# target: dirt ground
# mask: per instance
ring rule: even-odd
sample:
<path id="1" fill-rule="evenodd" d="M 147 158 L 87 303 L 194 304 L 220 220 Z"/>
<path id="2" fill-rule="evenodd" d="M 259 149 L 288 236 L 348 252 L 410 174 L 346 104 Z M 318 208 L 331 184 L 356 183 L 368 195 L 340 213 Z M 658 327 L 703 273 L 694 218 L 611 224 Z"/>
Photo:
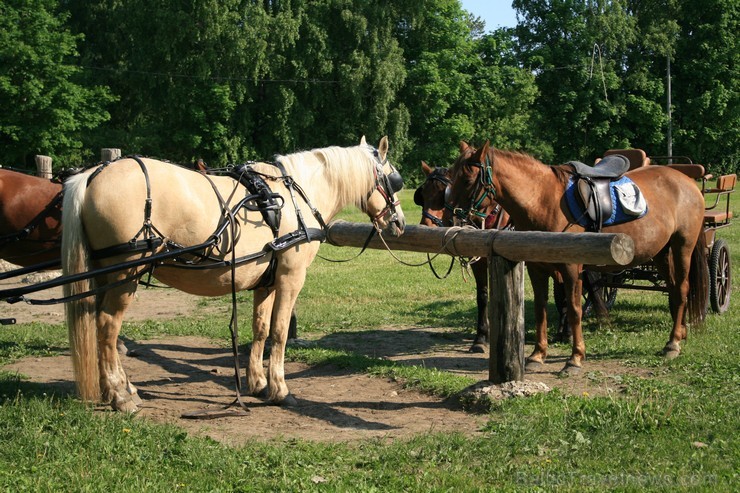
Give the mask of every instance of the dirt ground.
<path id="1" fill-rule="evenodd" d="M 234 376 L 231 350 L 197 337 L 176 337 L 164 339 L 126 342 L 128 353 L 122 360 L 130 379 L 139 389 L 143 402 L 138 417 L 175 424 L 194 434 L 207 436 L 224 443 L 236 445 L 250 440 L 299 439 L 322 441 L 348 441 L 372 438 L 390 439 L 432 432 L 457 432 L 476 435 L 487 420 L 486 416 L 464 411 L 455 403 L 404 388 L 402 383 L 328 366 L 312 367 L 299 363 L 286 363 L 286 380 L 299 405 L 288 408 L 274 407 L 255 397 L 242 397 L 249 410 L 247 415 L 204 420 L 182 418 L 183 413 L 220 410 L 235 399 Z M 488 355 L 467 353 L 473 332 L 463 334 L 433 327 L 390 327 L 385 329 L 351 334 L 331 334 L 312 342 L 320 346 L 357 351 L 372 356 L 471 376 L 482 381 L 488 378 Z M 620 378 L 626 374 L 647 374 L 644 370 L 624 366 L 615 361 L 591 360 L 579 376 L 560 378 L 556 374 L 564 364 L 565 354 L 555 354 L 541 370 L 526 375 L 526 382 L 540 382 L 573 394 L 603 395 L 620 392 Z M 127 315 L 127 320 L 164 319 L 189 316 L 199 309 L 196 297 L 171 289 L 142 289 Z M 70 358 L 66 355 L 46 358 L 26 358 L 4 367 L 48 388 L 50 393 L 73 393 L 74 387 Z M 20 303 L 1 306 L 0 318 L 15 317 L 18 323 L 35 321 L 63 323 L 63 305 L 38 306 Z M 61 288 L 45 291 L 43 297 L 61 295 Z M 18 285 L 0 281 L 0 290 Z M 242 376 L 246 365 L 242 354 Z M 98 412 L 105 413 L 109 409 L 101 407 Z"/>

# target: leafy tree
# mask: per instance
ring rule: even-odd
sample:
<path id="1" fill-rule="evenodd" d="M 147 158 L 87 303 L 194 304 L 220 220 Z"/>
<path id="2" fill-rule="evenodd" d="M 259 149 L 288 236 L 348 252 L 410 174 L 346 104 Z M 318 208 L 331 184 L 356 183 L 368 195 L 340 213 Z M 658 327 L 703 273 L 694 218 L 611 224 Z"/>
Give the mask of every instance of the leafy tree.
<path id="1" fill-rule="evenodd" d="M 396 94 L 405 77 L 404 62 L 393 35 L 396 18 L 385 14 L 379 3 L 338 0 L 260 2 L 241 0 L 195 2 L 183 1 L 101 0 L 93 3 L 69 0 L 74 25 L 90 39 L 83 57 L 92 77 L 110 85 L 121 98 L 111 122 L 100 135 L 129 150 L 183 161 L 201 157 L 214 166 L 251 158 L 269 158 L 273 153 L 334 144 L 346 145 L 358 142 L 364 132 L 372 140 L 387 132 L 393 137 L 405 135 L 408 118 L 396 101 Z"/>
<path id="2" fill-rule="evenodd" d="M 9 165 L 29 164 L 34 154 L 52 155 L 56 167 L 76 165 L 88 157 L 82 141 L 84 131 L 95 127 L 109 118 L 104 106 L 113 100 L 104 86 L 87 86 L 81 83 L 80 70 L 74 63 L 77 57 L 76 45 L 82 41 L 82 36 L 73 35 L 66 26 L 67 14 L 59 11 L 57 0 L 8 0 L 0 3 L 0 106 L 3 110 L 0 114 L 0 162 Z"/>
<path id="3" fill-rule="evenodd" d="M 250 136 L 234 132 L 234 113 L 239 106 L 249 100 L 254 83 L 266 70 L 266 39 L 264 34 L 268 29 L 267 16 L 262 5 L 236 0 L 193 2 L 185 0 L 165 1 L 130 0 L 125 2 L 113 0 L 88 1 L 68 0 L 74 28 L 86 35 L 88 41 L 83 48 L 83 63 L 91 79 L 109 86 L 120 99 L 112 112 L 112 120 L 96 135 L 99 145 L 181 161 L 202 157 L 210 164 L 215 165 L 252 155 Z"/>
<path id="4" fill-rule="evenodd" d="M 538 91 L 533 74 L 521 67 L 516 57 L 515 46 L 516 40 L 511 29 L 504 28 L 482 36 L 476 39 L 474 50 L 477 56 L 473 60 L 470 94 L 465 101 L 466 107 L 475 120 L 475 130 L 470 138 L 471 142 L 479 144 L 489 139 L 494 145 L 504 149 L 525 151 L 540 156 L 551 153 L 551 149 L 539 136 L 535 128 L 535 118 L 534 103 L 538 95 Z"/>
<path id="5" fill-rule="evenodd" d="M 689 155 L 697 162 L 705 164 L 713 173 L 738 172 L 740 159 L 740 45 L 738 41 L 740 6 L 736 0 L 683 0 L 677 13 L 680 31 L 676 44 L 675 58 L 672 64 L 674 116 L 674 151 L 678 154 Z"/>
<path id="6" fill-rule="evenodd" d="M 625 62 L 629 48 L 635 39 L 634 21 L 628 14 L 623 0 L 594 0 L 586 2 L 579 0 L 515 0 L 513 4 L 522 20 L 516 28 L 522 64 L 534 70 L 540 94 L 537 103 L 539 114 L 538 128 L 545 141 L 551 143 L 553 151 L 552 161 L 559 162 L 575 159 L 590 161 L 611 147 L 629 145 L 635 129 L 626 118 L 629 95 L 622 81 L 630 68 Z M 663 124 L 661 119 L 655 125 Z"/>
<path id="7" fill-rule="evenodd" d="M 405 21 L 400 24 L 398 37 L 404 52 L 408 75 L 400 97 L 409 110 L 411 117 L 409 139 L 411 146 L 405 161 L 418 173 L 418 164 L 422 159 L 440 165 L 448 165 L 457 156 L 459 140 L 467 140 L 475 144 L 490 138 L 497 146 L 522 149 L 536 148 L 533 130 L 531 126 L 531 108 L 536 92 L 532 75 L 521 68 L 513 55 L 513 39 L 509 31 L 503 30 L 484 35 L 482 22 L 462 9 L 459 2 L 454 0 L 430 0 L 416 3 L 418 10 L 409 9 Z"/>

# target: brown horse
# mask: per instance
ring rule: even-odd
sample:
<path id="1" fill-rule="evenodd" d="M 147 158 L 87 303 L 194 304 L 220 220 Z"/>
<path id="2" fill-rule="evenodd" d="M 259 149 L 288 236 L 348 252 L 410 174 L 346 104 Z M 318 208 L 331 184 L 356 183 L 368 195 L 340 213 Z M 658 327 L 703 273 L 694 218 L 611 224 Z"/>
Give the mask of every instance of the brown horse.
<path id="1" fill-rule="evenodd" d="M 246 381 L 251 394 L 266 394 L 273 404 L 294 404 L 284 378 L 284 354 L 290 316 L 310 265 L 318 251 L 326 223 L 346 206 L 356 204 L 372 218 L 377 230 L 399 236 L 406 225 L 396 194 L 402 187 L 401 177 L 387 159 L 388 141 L 383 137 L 377 150 L 365 143 L 364 137 L 358 147 L 331 147 L 277 157 L 276 164 L 256 163 L 243 167 L 239 181 L 229 176 L 206 175 L 152 159 L 122 159 L 75 176 L 65 183 L 62 256 L 64 275 L 97 271 L 92 288 L 86 280 L 65 285 L 65 295 L 77 297 L 66 304 L 71 350 L 78 390 L 83 400 L 110 402 L 115 410 L 134 412 L 140 401 L 135 387 L 130 383 L 116 351 L 116 341 L 126 309 L 133 299 L 141 272 L 154 268 L 153 276 L 171 287 L 200 296 L 219 296 L 247 289 L 254 289 L 253 338 Z M 267 376 L 263 367 L 263 354 L 267 335 L 273 339 Z M 178 257 L 135 266 L 153 255 L 162 256 L 173 252 Z M 111 273 L 104 268 L 118 264 L 127 268 Z M 107 290 L 98 293 L 94 286 Z"/>
<path id="2" fill-rule="evenodd" d="M 447 168 L 433 167 L 422 161 L 422 171 L 426 176 L 426 180 L 416 191 L 414 197 L 415 203 L 422 207 L 422 217 L 419 224 L 432 227 L 440 227 L 452 225 L 443 221 L 443 216 L 445 208 L 445 190 L 450 183 L 449 172 Z M 477 312 L 476 335 L 469 351 L 473 353 L 487 353 L 489 342 L 489 322 L 487 313 L 488 297 L 488 271 L 487 264 L 483 259 L 469 263 L 476 285 L 476 300 Z M 467 211 L 458 213 L 465 216 L 463 223 L 479 229 L 499 228 L 507 225 L 509 220 L 508 214 L 500 208 L 496 202 L 491 200 L 485 200 L 485 204 L 479 208 L 473 207 Z M 461 146 L 461 152 L 471 152 L 475 150 L 462 141 Z"/>
<path id="3" fill-rule="evenodd" d="M 0 169 L 0 258 L 14 264 L 25 267 L 61 258 L 60 257 L 62 185 L 60 181 L 41 178 L 12 170 Z"/>
<path id="4" fill-rule="evenodd" d="M 603 228 L 603 232 L 624 233 L 632 237 L 635 245 L 634 260 L 629 267 L 653 262 L 667 284 L 673 327 L 663 352 L 670 359 L 680 354 L 680 342 L 686 338 L 686 321 L 699 324 L 706 312 L 707 275 L 706 242 L 703 230 L 704 200 L 696 184 L 685 175 L 667 167 L 647 166 L 625 174 L 641 189 L 650 211 L 639 219 Z M 548 166 L 527 155 L 494 149 L 487 143 L 473 155 L 461 154 L 451 170 L 452 183 L 448 191 L 448 202 L 453 205 L 466 202 L 480 182 L 487 184 L 496 200 L 510 213 L 517 230 L 583 232 L 584 228 L 578 225 L 567 204 L 565 194 L 567 184 L 574 171 L 571 165 Z M 573 337 L 572 355 L 563 369 L 564 373 L 578 372 L 586 356 L 581 324 L 581 265 L 558 265 L 527 264 L 534 292 L 536 334 L 535 349 L 526 362 L 530 370 L 544 363 L 547 353 L 547 323 L 546 312 L 549 277 L 555 270 L 562 276 L 565 288 L 568 321 Z"/>

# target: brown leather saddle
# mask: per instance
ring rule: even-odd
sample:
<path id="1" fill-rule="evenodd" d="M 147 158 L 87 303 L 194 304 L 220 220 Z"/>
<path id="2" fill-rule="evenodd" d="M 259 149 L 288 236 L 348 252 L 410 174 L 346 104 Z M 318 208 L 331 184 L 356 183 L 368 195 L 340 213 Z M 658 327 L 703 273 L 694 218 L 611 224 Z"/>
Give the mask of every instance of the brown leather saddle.
<path id="1" fill-rule="evenodd" d="M 615 154 L 603 158 L 593 167 L 580 162 L 572 161 L 568 163 L 574 169 L 574 178 L 579 195 L 587 215 L 593 223 L 595 230 L 600 231 L 606 219 L 610 217 L 614 206 L 610 189 L 610 184 L 618 180 L 629 170 L 630 162 L 625 156 Z"/>

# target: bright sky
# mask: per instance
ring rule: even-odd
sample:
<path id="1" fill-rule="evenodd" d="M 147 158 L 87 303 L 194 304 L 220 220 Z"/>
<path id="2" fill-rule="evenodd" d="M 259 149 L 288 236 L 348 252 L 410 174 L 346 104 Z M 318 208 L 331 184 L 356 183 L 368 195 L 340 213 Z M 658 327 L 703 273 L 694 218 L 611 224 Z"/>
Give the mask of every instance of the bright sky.
<path id="1" fill-rule="evenodd" d="M 485 21 L 485 31 L 491 31 L 500 27 L 514 27 L 516 24 L 516 17 L 514 9 L 511 6 L 513 0 L 461 0 L 463 8 L 469 12 Z"/>

